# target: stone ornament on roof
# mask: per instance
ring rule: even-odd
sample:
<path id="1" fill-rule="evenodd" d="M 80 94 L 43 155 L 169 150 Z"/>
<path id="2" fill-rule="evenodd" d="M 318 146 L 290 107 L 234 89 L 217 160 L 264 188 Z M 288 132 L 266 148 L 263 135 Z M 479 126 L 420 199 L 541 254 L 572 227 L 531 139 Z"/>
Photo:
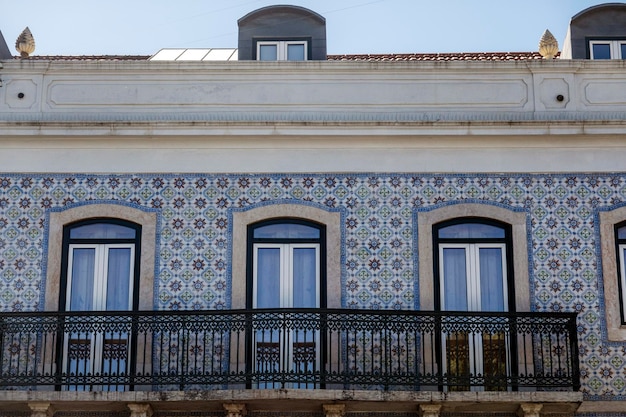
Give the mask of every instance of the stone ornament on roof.
<path id="1" fill-rule="evenodd" d="M 539 44 L 539 52 L 541 56 L 545 59 L 553 59 L 557 55 L 559 51 L 558 42 L 551 32 L 547 28 L 541 38 Z"/>
<path id="2" fill-rule="evenodd" d="M 15 46 L 16 50 L 20 53 L 20 56 L 24 58 L 27 57 L 35 51 L 35 43 L 34 38 L 29 28 L 27 26 L 18 37 L 16 41 Z"/>

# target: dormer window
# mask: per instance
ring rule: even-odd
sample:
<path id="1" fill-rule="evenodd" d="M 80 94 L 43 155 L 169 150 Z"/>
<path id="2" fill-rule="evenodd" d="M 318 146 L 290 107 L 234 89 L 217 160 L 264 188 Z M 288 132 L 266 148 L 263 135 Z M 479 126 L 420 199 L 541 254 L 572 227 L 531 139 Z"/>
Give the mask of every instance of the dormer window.
<path id="1" fill-rule="evenodd" d="M 589 41 L 590 57 L 592 59 L 598 60 L 603 59 L 626 59 L 626 38 L 621 40 L 595 40 Z"/>
<path id="2" fill-rule="evenodd" d="M 307 49 L 308 43 L 305 41 L 257 41 L 257 60 L 262 61 L 303 61 L 308 59 Z"/>
<path id="3" fill-rule="evenodd" d="M 308 9 L 299 6 L 285 5 L 278 5 L 264 7 L 251 12 L 239 19 L 238 60 L 279 61 L 293 61 L 326 60 L 326 26 L 324 17 Z"/>

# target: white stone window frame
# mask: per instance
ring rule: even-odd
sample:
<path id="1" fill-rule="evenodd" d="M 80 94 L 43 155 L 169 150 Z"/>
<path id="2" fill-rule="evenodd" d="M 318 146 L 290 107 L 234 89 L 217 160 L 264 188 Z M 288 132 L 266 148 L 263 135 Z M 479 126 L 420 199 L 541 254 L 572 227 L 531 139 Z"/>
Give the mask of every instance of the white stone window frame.
<path id="1" fill-rule="evenodd" d="M 302 45 L 304 53 L 304 61 L 308 60 L 308 42 L 303 40 L 279 40 L 275 41 L 256 41 L 256 56 L 258 61 L 261 61 L 261 46 L 276 46 L 277 52 L 277 61 L 289 61 L 288 56 L 288 49 L 289 45 Z"/>
<path id="2" fill-rule="evenodd" d="M 48 243 L 45 292 L 44 297 L 44 311 L 60 311 L 59 300 L 62 264 L 63 236 L 64 227 L 78 221 L 96 218 L 123 220 L 141 225 L 141 243 L 139 285 L 139 298 L 138 311 L 152 311 L 154 307 L 154 283 L 156 248 L 157 213 L 117 204 L 98 203 L 73 207 L 65 210 L 50 212 L 48 222 Z"/>
<path id="3" fill-rule="evenodd" d="M 341 241 L 341 213 L 337 211 L 329 211 L 312 206 L 286 203 L 278 203 L 253 208 L 243 211 L 233 211 L 232 220 L 231 277 L 231 309 L 246 309 L 246 293 L 247 277 L 246 273 L 247 251 L 247 234 L 248 226 L 265 220 L 276 219 L 299 219 L 324 225 L 326 229 L 326 287 L 327 297 L 326 304 L 328 308 L 341 308 L 342 302 L 342 279 L 341 256 L 342 252 Z"/>
<path id="4" fill-rule="evenodd" d="M 611 55 L 610 59 L 626 59 L 626 57 L 622 57 L 621 49 L 622 45 L 626 45 L 626 39 L 614 40 L 604 40 L 599 39 L 595 40 L 589 40 L 589 49 L 590 59 L 596 59 L 594 56 L 594 45 L 608 44 L 610 48 L 610 55 Z"/>
<path id="5" fill-rule="evenodd" d="M 423 311 L 435 311 L 434 299 L 440 295 L 434 293 L 433 238 L 433 225 L 458 218 L 477 217 L 496 220 L 511 225 L 511 238 L 513 259 L 515 306 L 517 312 L 529 312 L 531 308 L 529 261 L 528 222 L 527 213 L 508 209 L 498 206 L 471 202 L 448 205 L 418 212 L 417 219 L 418 270 L 419 278 L 417 283 L 419 294 L 419 309 Z"/>
<path id="6" fill-rule="evenodd" d="M 601 284 L 604 303 L 607 337 L 609 341 L 626 342 L 626 324 L 622 323 L 621 316 L 622 308 L 626 306 L 622 306 L 620 302 L 620 289 L 619 280 L 621 279 L 618 266 L 619 258 L 616 245 L 617 239 L 615 227 L 619 224 L 626 222 L 626 206 L 604 211 L 600 211 L 598 215 L 599 227 L 599 243 L 601 262 Z"/>

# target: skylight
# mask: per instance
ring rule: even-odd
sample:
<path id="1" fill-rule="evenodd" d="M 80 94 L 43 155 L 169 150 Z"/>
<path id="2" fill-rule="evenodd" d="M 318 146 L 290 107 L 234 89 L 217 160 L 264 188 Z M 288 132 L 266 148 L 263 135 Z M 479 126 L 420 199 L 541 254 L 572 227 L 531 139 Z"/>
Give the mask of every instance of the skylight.
<path id="1" fill-rule="evenodd" d="M 238 60 L 237 48 L 164 48 L 159 51 L 148 60 L 153 61 L 234 61 Z"/>

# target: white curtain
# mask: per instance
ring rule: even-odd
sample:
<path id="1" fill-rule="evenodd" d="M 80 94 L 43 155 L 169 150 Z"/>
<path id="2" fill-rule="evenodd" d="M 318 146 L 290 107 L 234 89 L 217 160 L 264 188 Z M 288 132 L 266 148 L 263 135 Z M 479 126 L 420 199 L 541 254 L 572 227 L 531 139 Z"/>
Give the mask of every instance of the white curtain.
<path id="1" fill-rule="evenodd" d="M 65 308 L 69 311 L 89 311 L 93 310 L 94 279 L 95 267 L 95 248 L 74 248 L 72 253 L 73 257 L 72 261 L 71 284 L 69 303 Z"/>
<path id="2" fill-rule="evenodd" d="M 280 283 L 280 248 L 257 248 L 257 273 L 255 285 L 256 285 L 256 308 L 281 308 Z"/>
<path id="3" fill-rule="evenodd" d="M 444 305 L 442 309 L 452 311 L 468 311 L 467 288 L 467 265 L 466 258 L 467 254 L 465 248 L 443 248 L 443 255 L 444 297 Z"/>
<path id="4" fill-rule="evenodd" d="M 293 307 L 300 308 L 313 308 L 317 307 L 316 285 L 317 283 L 317 271 L 316 248 L 294 248 L 292 260 L 293 276 Z"/>
<path id="5" fill-rule="evenodd" d="M 131 273 L 130 269 L 131 263 L 131 252 L 130 248 L 110 248 L 108 255 L 107 286 L 106 310 L 131 310 L 130 289 L 130 281 Z"/>
<path id="6" fill-rule="evenodd" d="M 504 303 L 503 271 L 502 258 L 502 248 L 479 248 L 480 272 L 481 304 L 481 311 L 506 311 Z"/>

